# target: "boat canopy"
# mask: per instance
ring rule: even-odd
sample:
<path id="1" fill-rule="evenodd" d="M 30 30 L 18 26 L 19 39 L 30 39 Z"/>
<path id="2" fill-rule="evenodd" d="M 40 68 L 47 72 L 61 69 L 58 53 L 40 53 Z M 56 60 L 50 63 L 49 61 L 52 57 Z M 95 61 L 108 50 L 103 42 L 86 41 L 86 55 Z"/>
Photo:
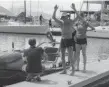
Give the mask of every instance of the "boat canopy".
<path id="1" fill-rule="evenodd" d="M 104 3 L 109 5 L 109 1 L 107 0 L 87 0 L 89 1 L 85 0 L 84 3 L 88 3 L 86 2 L 93 4 L 103 4 L 101 3 L 106 2 Z"/>
<path id="2" fill-rule="evenodd" d="M 87 14 L 93 14 L 97 12 L 98 11 L 81 11 L 82 13 Z M 75 14 L 75 12 L 70 10 L 62 10 L 59 12 L 66 12 L 71 14 Z"/>

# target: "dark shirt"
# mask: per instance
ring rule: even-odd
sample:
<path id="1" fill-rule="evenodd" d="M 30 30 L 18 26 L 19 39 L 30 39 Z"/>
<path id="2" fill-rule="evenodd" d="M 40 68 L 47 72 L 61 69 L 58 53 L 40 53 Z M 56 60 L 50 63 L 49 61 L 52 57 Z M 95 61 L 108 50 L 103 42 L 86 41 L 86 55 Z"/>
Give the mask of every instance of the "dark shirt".
<path id="1" fill-rule="evenodd" d="M 39 18 L 41 22 L 42 21 L 42 17 L 43 18 L 41 14 Z"/>
<path id="2" fill-rule="evenodd" d="M 24 57 L 27 57 L 27 70 L 26 68 L 27 72 L 32 73 L 38 73 L 42 71 L 41 58 L 42 60 L 41 56 L 42 58 L 43 52 L 44 52 L 42 48 L 30 47 L 30 48 L 25 50 L 24 53 Z"/>
<path id="3" fill-rule="evenodd" d="M 53 24 L 52 23 L 50 19 L 49 21 L 49 25 Z"/>
<path id="4" fill-rule="evenodd" d="M 76 34 L 76 29 L 72 34 L 72 37 L 73 39 Z"/>

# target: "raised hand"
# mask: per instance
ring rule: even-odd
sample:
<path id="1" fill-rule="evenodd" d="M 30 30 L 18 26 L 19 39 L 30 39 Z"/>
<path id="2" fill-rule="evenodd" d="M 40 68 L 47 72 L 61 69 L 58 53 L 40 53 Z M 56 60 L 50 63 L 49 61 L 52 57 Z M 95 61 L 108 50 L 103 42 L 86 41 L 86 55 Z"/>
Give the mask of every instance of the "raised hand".
<path id="1" fill-rule="evenodd" d="M 58 8 L 57 4 L 56 6 L 55 4 L 54 9 L 57 10 Z"/>
<path id="2" fill-rule="evenodd" d="M 75 9 L 75 5 L 76 4 L 72 3 L 71 8 L 74 9 Z"/>

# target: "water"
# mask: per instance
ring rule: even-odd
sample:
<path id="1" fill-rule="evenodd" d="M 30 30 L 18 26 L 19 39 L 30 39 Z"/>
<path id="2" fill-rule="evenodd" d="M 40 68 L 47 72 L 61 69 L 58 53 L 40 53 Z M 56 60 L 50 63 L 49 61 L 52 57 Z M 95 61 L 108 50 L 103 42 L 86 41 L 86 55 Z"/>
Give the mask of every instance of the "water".
<path id="1" fill-rule="evenodd" d="M 21 49 L 19 50 L 25 49 L 29 47 L 28 42 L 29 39 L 31 38 L 35 38 L 37 41 L 36 45 L 37 45 L 44 41 L 44 42 L 47 41 L 48 43 L 49 40 L 45 37 L 47 36 L 41 35 L 43 36 L 39 35 L 30 35 L 24 34 L 26 35 L 22 34 L 12 34 L 4 33 L 0 33 L 0 44 L 1 42 L 0 47 L 0 51 L 4 51 L 9 50 L 7 51 L 12 50 L 12 42 L 14 42 L 14 46 L 16 50 Z"/>
<path id="2" fill-rule="evenodd" d="M 88 38 L 87 51 L 87 58 L 89 61 L 87 62 L 92 62 L 98 60 L 99 59 L 104 60 L 108 58 L 109 56 L 109 39 L 98 39 L 92 38 Z"/>
<path id="3" fill-rule="evenodd" d="M 9 50 L 8 51 L 12 50 L 12 42 L 14 42 L 14 45 L 16 46 L 14 46 L 16 50 L 21 49 L 19 50 L 25 49 L 29 47 L 28 42 L 29 39 L 31 38 L 35 38 L 37 40 L 37 44 L 35 45 L 37 45 L 43 42 L 49 42 L 49 41 L 45 35 L 36 35 L 20 34 L 14 34 L 4 33 L 0 33 L 0 51 L 5 51 Z M 87 59 L 89 63 L 92 62 L 99 60 L 97 59 L 101 59 L 103 60 L 108 58 L 109 56 L 109 40 L 107 39 L 102 39 L 88 38 L 87 51 Z M 58 36 L 59 37 L 54 37 L 58 43 L 60 41 L 60 37 Z M 82 57 L 82 53 L 81 56 L 81 62 L 83 58 Z M 56 47 L 60 46 L 58 45 L 60 44 L 56 45 Z M 47 44 L 44 45 L 47 46 Z"/>

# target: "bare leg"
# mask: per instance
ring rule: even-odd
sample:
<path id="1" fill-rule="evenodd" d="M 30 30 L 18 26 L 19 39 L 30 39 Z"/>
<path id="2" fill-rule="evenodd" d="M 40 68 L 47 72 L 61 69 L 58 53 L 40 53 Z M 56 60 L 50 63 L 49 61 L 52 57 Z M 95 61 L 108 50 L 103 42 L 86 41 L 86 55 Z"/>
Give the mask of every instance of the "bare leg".
<path id="1" fill-rule="evenodd" d="M 80 55 L 81 45 L 77 44 L 76 45 L 76 60 L 75 60 L 77 64 L 77 70 L 79 70 L 80 57 Z"/>
<path id="2" fill-rule="evenodd" d="M 68 59 L 70 60 L 71 68 L 72 66 L 72 71 L 71 75 L 74 75 L 74 62 L 73 51 L 73 47 L 71 46 L 72 47 L 68 47 Z"/>
<path id="3" fill-rule="evenodd" d="M 83 57 L 84 69 L 82 70 L 86 71 L 86 63 L 87 59 L 86 54 L 86 46 L 88 45 L 85 44 L 83 45 L 82 46 L 82 51 Z"/>
<path id="4" fill-rule="evenodd" d="M 62 74 L 66 74 L 66 69 L 65 56 L 65 51 L 66 49 L 65 48 L 61 48 L 61 52 L 62 64 L 64 71 L 63 70 Z"/>
<path id="5" fill-rule="evenodd" d="M 70 56 L 69 50 L 67 47 L 68 57 L 68 62 L 67 60 L 68 65 L 72 66 L 71 65 L 70 57 L 69 54 Z"/>
<path id="6" fill-rule="evenodd" d="M 73 51 L 74 63 L 74 67 L 76 64 L 76 51 Z"/>

